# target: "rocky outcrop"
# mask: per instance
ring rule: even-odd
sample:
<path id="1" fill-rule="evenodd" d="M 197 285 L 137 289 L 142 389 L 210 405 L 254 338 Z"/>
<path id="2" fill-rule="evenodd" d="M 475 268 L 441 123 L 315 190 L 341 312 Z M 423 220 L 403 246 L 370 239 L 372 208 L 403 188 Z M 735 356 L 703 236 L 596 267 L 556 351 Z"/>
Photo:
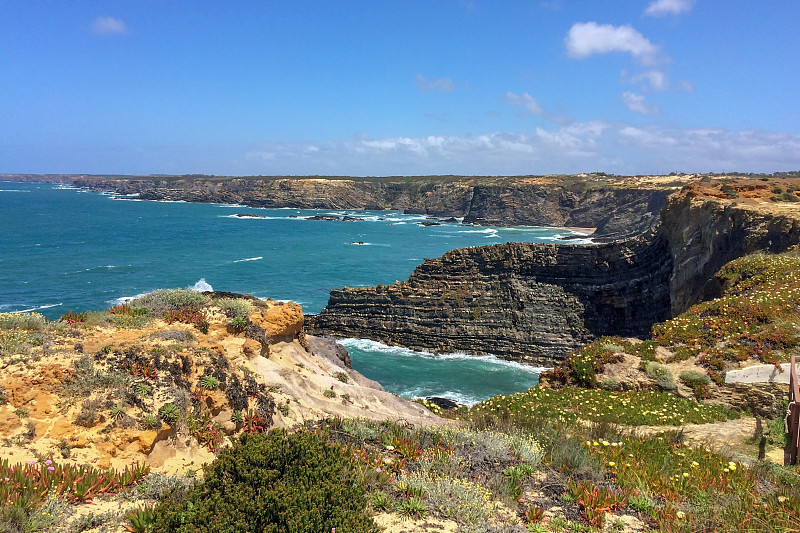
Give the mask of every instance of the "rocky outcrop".
<path id="1" fill-rule="evenodd" d="M 13 349 L 0 363 L 0 435 L 5 440 L 3 456 L 22 462 L 57 453 L 59 462 L 123 468 L 133 462 L 145 463 L 158 472 L 178 474 L 214 459 L 213 451 L 230 444 L 245 428 L 247 417 L 264 427 L 294 428 L 311 421 L 332 417 L 394 419 L 416 424 L 438 423 L 437 417 L 421 406 L 386 392 L 381 385 L 352 370 L 346 349 L 331 339 L 308 337 L 302 332 L 303 316 L 300 304 L 263 301 L 244 295 L 216 291 L 215 297 L 246 298 L 252 302 L 248 328 L 231 328 L 230 318 L 211 302 L 201 310 L 209 321 L 206 333 L 187 324 L 153 319 L 137 328 L 110 325 L 37 329 L 40 344 Z M 0 337 L 10 333 L 0 327 Z M 13 329 L 11 335 L 26 335 Z"/>
<path id="2" fill-rule="evenodd" d="M 648 334 L 651 323 L 666 319 L 669 307 L 669 278 L 671 267 L 667 246 L 656 229 L 652 229 L 645 234 L 619 242 L 592 246 L 514 243 L 454 250 L 420 265 L 407 281 L 371 288 L 347 288 L 332 291 L 328 305 L 319 315 L 307 317 L 309 331 L 340 336 L 357 336 L 418 349 L 429 349 L 442 352 L 492 353 L 503 358 L 548 365 L 597 335 L 618 334 L 634 336 Z"/>
<path id="3" fill-rule="evenodd" d="M 692 187 L 672 197 L 661 214 L 663 234 L 668 243 L 674 266 L 670 281 L 671 311 L 673 316 L 681 313 L 697 302 L 716 297 L 721 294 L 721 287 L 713 275 L 727 262 L 756 251 L 783 252 L 793 245 L 800 243 L 800 217 L 796 211 L 783 210 L 745 205 L 723 200 L 698 197 Z"/>

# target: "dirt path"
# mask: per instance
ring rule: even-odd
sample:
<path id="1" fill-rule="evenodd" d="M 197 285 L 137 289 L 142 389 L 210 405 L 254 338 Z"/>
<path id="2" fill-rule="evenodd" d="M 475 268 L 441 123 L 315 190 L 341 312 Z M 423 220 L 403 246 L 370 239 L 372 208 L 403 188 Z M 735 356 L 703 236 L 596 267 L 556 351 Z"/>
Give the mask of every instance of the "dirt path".
<path id="1" fill-rule="evenodd" d="M 715 451 L 736 457 L 747 462 L 756 460 L 758 456 L 758 445 L 753 440 L 757 426 L 755 418 L 743 418 L 721 422 L 702 424 L 689 424 L 680 427 L 670 426 L 639 426 L 630 428 L 634 434 L 643 436 L 652 435 L 668 431 L 683 430 L 684 442 L 693 446 L 705 446 Z M 783 464 L 784 449 L 771 446 L 766 446 L 766 459 L 777 464 Z"/>

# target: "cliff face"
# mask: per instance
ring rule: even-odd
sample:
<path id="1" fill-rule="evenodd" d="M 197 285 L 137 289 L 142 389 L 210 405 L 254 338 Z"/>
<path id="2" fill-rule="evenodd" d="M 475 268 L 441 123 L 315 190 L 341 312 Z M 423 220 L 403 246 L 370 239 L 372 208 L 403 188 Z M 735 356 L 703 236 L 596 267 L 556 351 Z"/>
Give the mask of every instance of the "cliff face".
<path id="1" fill-rule="evenodd" d="M 456 178 L 448 179 L 424 178 L 359 180 L 314 178 L 243 178 L 205 179 L 186 177 L 127 179 L 80 177 L 73 181 L 76 186 L 122 194 L 137 194 L 144 200 L 181 200 L 195 202 L 234 203 L 265 208 L 403 210 L 407 212 L 444 217 L 463 217 L 466 223 L 503 226 L 514 225 L 601 227 L 615 238 L 645 231 L 655 220 L 669 191 L 644 188 L 615 189 L 578 187 L 574 190 L 559 184 L 525 183 L 521 180 L 485 185 L 482 178 Z"/>
<path id="2" fill-rule="evenodd" d="M 419 349 L 431 349 L 444 352 L 488 353 L 533 364 L 549 364 L 596 336 L 607 334 L 641 335 L 647 333 L 652 323 L 667 318 L 669 306 L 669 278 L 671 267 L 667 246 L 655 229 L 646 234 L 616 243 L 592 246 L 516 243 L 454 250 L 420 265 L 406 282 L 372 288 L 347 288 L 332 291 L 328 305 L 319 315 L 308 317 L 309 331 L 344 336 L 358 336 Z"/>
<path id="3" fill-rule="evenodd" d="M 721 200 L 697 197 L 693 190 L 689 189 L 672 197 L 661 214 L 663 234 L 668 243 L 674 266 L 670 281 L 671 311 L 673 316 L 682 313 L 695 303 L 719 296 L 721 288 L 713 275 L 726 263 L 741 256 L 761 250 L 776 253 L 784 251 L 793 245 L 800 243 L 800 218 L 796 211 L 774 205 L 760 208 Z"/>
<path id="4" fill-rule="evenodd" d="M 504 187 L 498 186 L 475 186 L 472 200 L 464 221 L 486 225 L 502 225 L 503 220 L 515 220 L 519 225 L 585 227 L 598 228 L 598 233 L 610 239 L 617 239 L 642 233 L 655 223 L 670 191 L 650 189 L 590 189 L 571 191 L 563 187 L 525 186 Z"/>
<path id="5" fill-rule="evenodd" d="M 550 365 L 587 341 L 602 335 L 647 336 L 652 325 L 682 312 L 696 302 L 718 296 L 721 290 L 713 275 L 728 261 L 756 251 L 780 252 L 800 242 L 800 212 L 774 204 L 744 205 L 721 199 L 701 198 L 691 187 L 670 197 L 660 215 L 661 224 L 633 238 L 598 245 L 528 244 L 514 243 L 453 251 L 421 264 L 407 281 L 384 287 L 332 290 L 329 305 L 309 321 L 311 330 L 337 335 L 366 337 L 392 344 L 444 352 L 491 353 L 508 359 Z M 650 215 L 635 218 L 644 209 L 651 214 L 663 199 L 656 196 L 634 198 L 628 210 L 624 201 L 620 212 L 613 211 L 612 196 L 603 196 L 595 203 L 608 202 L 610 213 L 598 223 L 594 212 L 572 211 L 573 220 L 586 220 L 606 227 L 607 234 L 622 234 L 652 220 Z M 522 209 L 508 198 L 501 209 Z M 615 191 L 624 200 L 628 191 Z M 568 202 L 568 196 L 561 196 L 559 202 Z M 544 206 L 549 199 L 539 198 Z"/>

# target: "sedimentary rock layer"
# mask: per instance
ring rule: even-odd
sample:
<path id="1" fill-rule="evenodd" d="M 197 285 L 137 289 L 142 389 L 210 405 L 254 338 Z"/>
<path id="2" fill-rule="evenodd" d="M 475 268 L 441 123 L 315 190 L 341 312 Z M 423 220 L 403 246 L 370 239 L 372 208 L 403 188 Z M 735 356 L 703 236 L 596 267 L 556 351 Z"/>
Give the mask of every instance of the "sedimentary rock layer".
<path id="1" fill-rule="evenodd" d="M 776 205 L 770 209 L 705 198 L 699 198 L 689 189 L 672 197 L 661 214 L 662 224 L 661 229 L 669 245 L 674 268 L 670 281 L 671 311 L 673 316 L 681 313 L 697 302 L 720 296 L 720 287 L 713 275 L 727 262 L 757 251 L 782 252 L 792 246 L 800 243 L 800 216 L 796 210 L 782 209 Z"/>
<path id="2" fill-rule="evenodd" d="M 553 364 L 571 350 L 600 335 L 647 336 L 652 324 L 678 314 L 698 301 L 719 296 L 721 288 L 713 275 L 728 261 L 756 251 L 780 252 L 800 242 L 800 214 L 780 207 L 742 205 L 729 201 L 698 198 L 691 188 L 670 197 L 661 215 L 661 224 L 634 238 L 602 245 L 524 244 L 515 243 L 451 251 L 440 258 L 427 260 L 405 281 L 394 285 L 332 291 L 328 307 L 308 321 L 313 331 L 346 336 L 359 336 L 420 349 L 490 353 L 506 358 L 533 363 Z"/>
<path id="3" fill-rule="evenodd" d="M 419 349 L 429 349 L 444 352 L 488 353 L 533 364 L 549 364 L 596 336 L 607 334 L 641 335 L 647 333 L 651 323 L 668 318 L 671 263 L 666 243 L 654 228 L 644 235 L 614 243 L 588 246 L 516 243 L 453 250 L 436 259 L 429 259 L 417 268 L 408 280 L 393 285 L 370 288 L 347 288 L 332 291 L 328 306 L 317 316 L 308 317 L 310 331 L 341 336 L 358 336 Z"/>
<path id="4" fill-rule="evenodd" d="M 374 178 L 370 179 L 320 178 L 228 178 L 164 177 L 122 178 L 76 177 L 72 184 L 94 190 L 111 191 L 121 194 L 137 194 L 144 200 L 179 200 L 196 202 L 234 203 L 263 208 L 335 209 L 388 209 L 444 217 L 463 217 L 465 223 L 502 226 L 521 225 L 599 227 L 600 233 L 612 239 L 644 231 L 655 221 L 669 191 L 644 188 L 589 187 L 585 184 L 528 183 L 522 178 L 500 180 L 496 178 L 451 177 Z"/>

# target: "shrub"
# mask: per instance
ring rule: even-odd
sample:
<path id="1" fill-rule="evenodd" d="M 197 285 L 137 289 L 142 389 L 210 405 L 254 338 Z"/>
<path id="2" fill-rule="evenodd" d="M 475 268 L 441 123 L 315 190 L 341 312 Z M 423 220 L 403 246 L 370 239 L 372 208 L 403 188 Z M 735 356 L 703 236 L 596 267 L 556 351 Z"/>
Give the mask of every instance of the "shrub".
<path id="1" fill-rule="evenodd" d="M 338 372 L 336 375 L 337 380 L 338 380 L 343 383 L 348 383 L 349 375 L 345 372 Z"/>
<path id="2" fill-rule="evenodd" d="M 62 387 L 63 396 L 67 398 L 72 398 L 89 396 L 93 392 L 99 389 L 106 389 L 121 386 L 127 386 L 130 380 L 130 374 L 115 371 L 107 373 L 95 369 L 93 357 L 85 353 L 83 356 L 74 362 L 74 371 L 71 379 L 63 382 Z"/>
<path id="3" fill-rule="evenodd" d="M 727 183 L 726 183 L 721 186 L 721 192 L 726 195 L 728 199 L 734 199 L 739 197 L 738 193 L 734 187 Z"/>
<path id="4" fill-rule="evenodd" d="M 710 387 L 711 383 L 711 378 L 707 374 L 694 371 L 684 371 L 679 376 L 681 380 L 688 386 L 693 389 L 695 396 L 699 399 L 706 399 L 711 397 L 712 395 Z"/>
<path id="5" fill-rule="evenodd" d="M 203 333 L 208 333 L 209 323 L 204 309 L 198 306 L 184 306 L 177 309 L 168 311 L 164 315 L 164 320 L 167 324 L 171 324 L 175 322 L 179 322 L 189 324 L 194 326 Z"/>
<path id="6" fill-rule="evenodd" d="M 88 316 L 88 312 L 76 313 L 72 311 L 68 311 L 60 317 L 58 321 L 65 322 L 68 324 L 81 324 L 85 322 Z"/>
<path id="7" fill-rule="evenodd" d="M 423 501 L 446 517 L 451 518 L 463 523 L 486 523 L 494 513 L 494 506 L 491 493 L 488 489 L 472 481 L 459 478 L 453 478 L 445 476 L 427 475 L 420 473 L 411 473 L 401 477 L 398 482 L 422 489 Z M 403 514 L 404 506 L 408 507 L 408 511 L 417 510 L 424 512 L 425 504 L 412 496 L 398 507 L 398 511 Z M 421 504 L 407 505 L 415 500 Z M 411 516 L 415 516 L 414 512 L 407 512 Z"/>
<path id="8" fill-rule="evenodd" d="M 683 371 L 679 376 L 681 380 L 689 386 L 692 386 L 697 383 L 708 385 L 711 383 L 711 378 L 707 374 L 694 371 Z"/>
<path id="9" fill-rule="evenodd" d="M 282 430 L 275 430 L 265 434 L 243 435 L 234 447 L 222 450 L 216 460 L 205 467 L 205 480 L 186 494 L 184 500 L 168 499 L 157 506 L 153 530 L 167 532 L 180 531 L 225 533 L 230 532 L 261 532 L 274 533 L 308 531 L 328 532 L 335 528 L 340 531 L 377 533 L 377 528 L 368 513 L 364 487 L 357 483 L 347 458 L 340 447 L 326 442 L 318 435 L 306 432 L 289 434 Z"/>
<path id="10" fill-rule="evenodd" d="M 221 298 L 214 300 L 214 304 L 218 307 L 230 318 L 243 318 L 249 322 L 249 314 L 252 310 L 252 304 L 249 300 L 241 298 Z"/>
<path id="11" fill-rule="evenodd" d="M 209 375 L 205 375 L 200 378 L 199 383 L 199 387 L 203 389 L 210 390 L 214 390 L 218 388 L 220 383 L 216 377 Z"/>
<path id="12" fill-rule="evenodd" d="M 784 448 L 790 443 L 790 438 L 788 433 L 786 430 L 786 420 L 782 416 L 769 421 L 766 426 L 766 430 L 764 434 L 769 444 L 779 447 Z"/>
<path id="13" fill-rule="evenodd" d="M 229 324 L 232 329 L 238 331 L 244 330 L 249 324 L 249 319 L 245 317 L 239 316 L 235 316 L 237 317 L 232 318 Z"/>
<path id="14" fill-rule="evenodd" d="M 676 387 L 672 373 L 668 367 L 659 363 L 650 361 L 645 364 L 645 371 L 648 376 L 656 381 L 659 387 L 665 390 L 674 390 Z"/>
<path id="15" fill-rule="evenodd" d="M 9 330 L 13 330 L 40 331 L 44 329 L 47 323 L 47 319 L 40 313 L 29 313 L 13 312 L 11 313 L 0 313 L 0 329 Z"/>
<path id="16" fill-rule="evenodd" d="M 156 316 L 162 316 L 170 311 L 175 311 L 184 307 L 197 307 L 208 303 L 209 297 L 197 291 L 190 289 L 160 289 L 144 295 L 131 301 L 129 305 L 133 308 L 138 307 L 148 308 L 152 314 Z"/>

